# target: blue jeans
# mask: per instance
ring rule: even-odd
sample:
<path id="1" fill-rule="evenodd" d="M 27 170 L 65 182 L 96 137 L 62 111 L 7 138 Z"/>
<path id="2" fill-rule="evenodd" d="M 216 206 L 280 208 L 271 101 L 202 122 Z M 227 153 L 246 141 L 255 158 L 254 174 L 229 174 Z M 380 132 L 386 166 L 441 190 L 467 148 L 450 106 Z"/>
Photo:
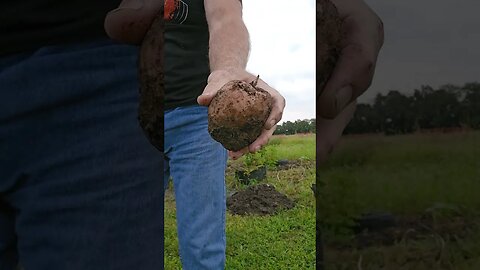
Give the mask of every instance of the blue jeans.
<path id="1" fill-rule="evenodd" d="M 146 139 L 137 121 L 138 95 L 137 68 L 137 47 L 116 44 L 106 39 L 93 42 L 73 45 L 45 47 L 32 53 L 23 53 L 0 58 L 0 270 L 14 269 L 18 261 L 28 270 L 129 270 L 133 269 L 158 270 L 163 268 L 163 157 Z"/>
<path id="2" fill-rule="evenodd" d="M 180 254 L 184 270 L 211 270 L 224 269 L 226 241 L 225 230 L 226 197 L 225 182 L 225 173 L 227 157 L 227 152 L 220 143 L 213 140 L 208 133 L 207 108 L 199 106 L 189 106 L 174 109 L 165 112 L 165 180 L 172 176 L 174 186 L 177 215 L 177 223 Z M 167 187 L 167 181 L 165 181 L 165 190 Z"/>

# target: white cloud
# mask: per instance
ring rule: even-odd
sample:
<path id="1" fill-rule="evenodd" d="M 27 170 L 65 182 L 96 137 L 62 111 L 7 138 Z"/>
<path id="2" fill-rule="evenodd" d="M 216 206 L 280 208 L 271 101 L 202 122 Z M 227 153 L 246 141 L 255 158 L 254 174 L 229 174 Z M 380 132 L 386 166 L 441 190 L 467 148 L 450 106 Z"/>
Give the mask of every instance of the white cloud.
<path id="1" fill-rule="evenodd" d="M 282 121 L 293 121 L 299 119 L 315 118 L 315 0 L 301 0 L 297 1 L 285 0 L 263 0 L 259 1 L 243 0 L 243 17 L 250 34 L 251 44 L 251 52 L 247 69 L 253 73 L 258 74 L 268 83 L 279 91 L 285 98 L 287 102 Z"/>

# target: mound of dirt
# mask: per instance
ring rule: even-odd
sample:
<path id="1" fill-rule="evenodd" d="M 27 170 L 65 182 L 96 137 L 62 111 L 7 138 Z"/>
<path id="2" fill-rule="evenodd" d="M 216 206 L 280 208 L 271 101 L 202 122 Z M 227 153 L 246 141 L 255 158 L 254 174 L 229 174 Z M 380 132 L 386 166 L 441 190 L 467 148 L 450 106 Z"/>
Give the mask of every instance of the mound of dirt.
<path id="1" fill-rule="evenodd" d="M 232 214 L 241 215 L 247 215 L 251 214 L 256 215 L 271 215 L 276 213 L 281 210 L 290 209 L 295 206 L 294 202 L 285 195 L 277 191 L 273 186 L 266 184 L 261 184 L 259 185 L 251 186 L 242 191 L 236 192 L 227 199 L 227 208 Z"/>
<path id="2" fill-rule="evenodd" d="M 308 167 L 309 165 L 305 162 L 301 160 L 288 160 L 282 159 L 284 160 L 279 160 L 276 162 L 276 166 L 277 170 L 288 170 L 290 169 L 305 166 L 303 167 Z"/>

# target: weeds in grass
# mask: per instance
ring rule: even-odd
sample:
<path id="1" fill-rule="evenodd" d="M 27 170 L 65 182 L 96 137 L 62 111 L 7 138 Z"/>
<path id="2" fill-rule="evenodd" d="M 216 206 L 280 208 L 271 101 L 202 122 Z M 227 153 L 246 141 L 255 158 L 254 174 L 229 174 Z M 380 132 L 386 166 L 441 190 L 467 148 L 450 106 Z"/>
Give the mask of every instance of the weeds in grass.
<path id="1" fill-rule="evenodd" d="M 315 182 L 314 135 L 298 137 L 294 136 L 282 137 L 274 136 L 264 151 L 263 156 L 257 156 L 258 160 L 252 163 L 261 162 L 270 166 L 267 172 L 267 179 L 261 181 L 271 185 L 294 201 L 296 205 L 293 209 L 281 212 L 277 215 L 264 217 L 227 215 L 227 254 L 226 269 L 311 269 L 315 269 L 315 199 L 310 188 L 311 184 Z M 175 208 L 174 201 L 171 191 L 167 191 L 165 209 L 165 269 L 181 269 L 178 253 L 178 243 L 176 239 Z M 245 158 L 249 162 L 247 156 L 234 161 L 229 159 L 226 177 L 227 193 L 245 189 L 247 185 L 243 184 L 235 178 L 235 171 L 244 169 L 249 164 L 245 164 Z M 290 160 L 294 166 L 284 170 L 278 170 L 274 164 L 280 159 Z M 253 185 L 260 182 L 255 181 L 248 185 Z"/>

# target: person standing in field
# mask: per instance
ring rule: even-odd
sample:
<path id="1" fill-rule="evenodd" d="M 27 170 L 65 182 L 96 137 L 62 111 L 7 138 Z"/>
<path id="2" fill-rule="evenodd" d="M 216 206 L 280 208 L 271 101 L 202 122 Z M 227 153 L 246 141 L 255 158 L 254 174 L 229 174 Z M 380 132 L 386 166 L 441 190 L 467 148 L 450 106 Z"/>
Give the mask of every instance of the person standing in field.
<path id="1" fill-rule="evenodd" d="M 119 0 L 87 2 L 76 0 L 67 2 L 7 1 L 1 10 L 0 88 L 4 94 L 0 113 L 0 269 L 15 269 L 19 261 L 27 269 L 100 269 L 163 269 L 162 247 L 163 197 L 162 174 L 173 175 L 175 185 L 182 193 L 177 198 L 177 203 L 183 203 L 183 223 L 179 225 L 180 248 L 185 269 L 223 269 L 225 264 L 224 181 L 226 151 L 207 137 L 205 125 L 206 107 L 197 106 L 192 100 L 203 106 L 208 105 L 216 90 L 228 80 L 239 79 L 250 81 L 252 75 L 244 70 L 248 54 L 248 34 L 241 19 L 241 3 L 236 0 L 176 1 L 140 0 L 123 0 L 117 9 L 109 13 L 105 22 L 105 29 L 111 38 L 125 43 L 138 45 L 155 15 L 162 10 L 167 12 L 166 51 L 166 77 L 167 95 L 165 159 L 147 141 L 137 123 L 138 93 L 137 70 L 138 47 L 120 44 L 105 37 L 102 25 L 106 13 L 118 6 Z M 375 52 L 378 46 L 370 40 L 377 39 L 371 13 L 343 8 L 343 14 L 351 19 L 352 25 L 368 31 L 359 31 L 351 35 L 365 51 Z M 277 102 L 263 134 L 249 147 L 229 155 L 235 159 L 266 144 L 281 116 L 285 103 L 278 91 L 261 82 L 260 86 L 272 92 Z M 348 121 L 339 117 L 327 124 L 319 124 L 319 136 L 338 133 Z M 207 56 L 190 50 L 193 36 L 205 42 L 205 32 L 209 40 Z M 350 63 L 346 56 L 344 71 L 354 71 L 373 59 L 361 57 Z M 206 57 L 209 71 L 188 68 L 193 64 L 204 67 Z M 208 181 L 191 177 L 198 172 L 209 175 Z M 200 30 L 182 41 L 182 31 Z M 201 159 L 202 163 L 183 163 L 188 159 Z M 197 43 L 199 50 L 205 54 L 205 43 Z M 363 77 L 363 73 L 351 72 L 353 79 Z M 199 205 L 186 205 L 198 199 Z M 207 167 L 207 162 L 215 163 L 213 168 Z M 203 86 L 197 89 L 202 76 Z M 204 151 L 214 158 L 211 162 Z M 183 89 L 170 93 L 168 89 Z M 198 140 L 186 146 L 192 138 Z M 215 195 L 208 201 L 203 197 Z M 319 146 L 328 149 L 329 145 Z"/>
<path id="2" fill-rule="evenodd" d="M 164 15 L 166 20 L 165 39 L 165 86 L 166 90 L 165 141 L 166 178 L 172 174 L 175 188 L 177 208 L 177 218 L 181 256 L 184 269 L 224 269 L 225 251 L 225 188 L 224 177 L 226 158 L 225 150 L 210 138 L 207 131 L 207 109 L 197 105 L 207 106 L 217 90 L 225 83 L 234 78 L 250 82 L 256 77 L 245 70 L 249 51 L 248 32 L 242 20 L 242 6 L 240 0 L 166 1 Z M 340 1 L 333 1 L 339 9 L 340 15 L 347 21 L 346 28 L 358 27 L 359 32 L 347 31 L 347 37 L 339 64 L 326 88 L 326 93 L 333 93 L 348 84 L 355 84 L 356 95 L 365 90 L 369 83 L 364 83 L 357 86 L 356 81 L 369 82 L 374 74 L 370 64 L 375 62 L 383 37 L 381 22 L 363 1 L 352 0 L 347 3 Z M 317 124 L 317 155 L 324 159 L 353 115 L 356 97 L 353 93 L 338 109 L 318 116 Z M 260 86 L 270 92 L 275 100 L 274 109 L 266 123 L 264 133 L 249 147 L 235 153 L 230 152 L 230 157 L 237 158 L 248 152 L 254 152 L 267 143 L 274 130 L 274 126 L 281 118 L 285 102 L 281 95 L 262 81 Z M 154 12 L 148 9 L 148 3 L 142 8 L 135 6 L 136 1 L 123 1 L 124 5 L 118 12 L 117 16 L 123 15 L 123 26 L 135 21 L 139 22 L 152 20 Z M 126 30 L 119 24 L 106 29 L 114 39 L 136 44 L 140 43 L 145 31 L 141 23 L 139 28 Z M 337 101 L 330 95 L 319 96 L 317 106 L 326 106 Z M 363 71 L 364 66 L 369 66 L 367 72 Z"/>
<path id="3" fill-rule="evenodd" d="M 228 153 L 221 144 L 212 139 L 208 131 L 207 107 L 218 89 L 230 80 L 241 80 L 249 82 L 255 80 L 256 76 L 246 71 L 249 49 L 249 35 L 242 18 L 242 3 L 238 0 L 164 0 L 163 14 L 165 21 L 164 67 L 165 89 L 165 143 L 164 147 L 165 167 L 164 183 L 166 189 L 170 175 L 172 177 L 175 191 L 179 248 L 183 269 L 224 269 L 225 263 L 226 237 L 225 233 L 226 199 L 225 172 Z M 231 158 L 237 158 L 246 153 L 256 151 L 266 144 L 275 130 L 275 126 L 282 116 L 286 100 L 275 90 L 260 79 L 259 86 L 269 92 L 273 98 L 273 108 L 260 137 L 248 147 L 236 152 L 230 152 Z M 137 39 L 136 34 L 114 31 L 123 27 L 108 25 L 114 19 L 107 20 L 107 30 L 116 40 L 126 40 L 138 44 L 141 40 L 143 34 Z M 124 17 L 128 12 L 124 6 L 110 14 Z"/>

